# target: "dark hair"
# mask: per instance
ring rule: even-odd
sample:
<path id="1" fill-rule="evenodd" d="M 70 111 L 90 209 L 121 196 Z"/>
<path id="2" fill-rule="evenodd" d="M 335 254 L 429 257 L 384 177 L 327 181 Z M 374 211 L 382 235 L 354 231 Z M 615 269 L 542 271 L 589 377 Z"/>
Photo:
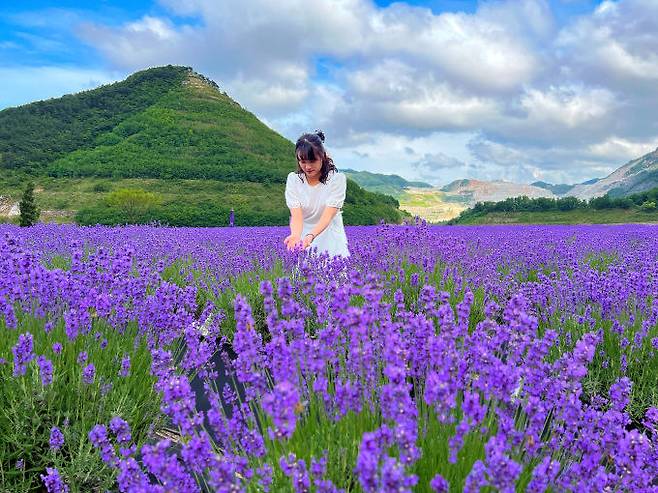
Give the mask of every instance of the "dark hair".
<path id="1" fill-rule="evenodd" d="M 302 180 L 303 171 L 300 164 L 300 160 L 309 161 L 315 161 L 319 156 L 322 160 L 322 166 L 320 172 L 320 182 L 325 184 L 330 171 L 335 171 L 336 167 L 333 162 L 332 158 L 327 155 L 323 143 L 325 139 L 324 133 L 320 130 L 316 130 L 315 133 L 306 133 L 299 137 L 296 143 L 295 150 L 297 161 L 297 173 Z"/>

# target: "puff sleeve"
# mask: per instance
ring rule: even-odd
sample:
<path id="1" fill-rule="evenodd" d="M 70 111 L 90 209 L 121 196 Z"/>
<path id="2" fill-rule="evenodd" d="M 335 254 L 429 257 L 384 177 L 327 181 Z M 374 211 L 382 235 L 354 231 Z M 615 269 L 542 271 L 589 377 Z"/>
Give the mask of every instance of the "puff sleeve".
<path id="1" fill-rule="evenodd" d="M 286 204 L 288 208 L 298 208 L 302 206 L 302 203 L 299 191 L 299 178 L 297 174 L 293 172 L 288 174 L 287 179 L 285 190 L 285 196 Z"/>
<path id="2" fill-rule="evenodd" d="M 342 208 L 346 194 L 346 175 L 342 173 L 334 173 L 328 184 L 329 189 L 326 202 L 326 206 Z"/>

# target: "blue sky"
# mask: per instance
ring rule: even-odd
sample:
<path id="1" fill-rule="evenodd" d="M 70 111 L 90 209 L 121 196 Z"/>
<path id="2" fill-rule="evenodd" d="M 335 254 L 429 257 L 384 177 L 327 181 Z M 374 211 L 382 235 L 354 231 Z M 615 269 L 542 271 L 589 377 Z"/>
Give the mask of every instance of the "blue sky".
<path id="1" fill-rule="evenodd" d="M 524 183 L 540 179 L 553 182 L 575 182 L 604 175 L 630 159 L 658 146 L 658 21 L 658 3 L 654 0 L 411 0 L 404 2 L 360 0 L 281 0 L 269 2 L 261 0 L 110 0 L 93 2 L 28 0 L 0 6 L 0 109 L 87 89 L 124 78 L 136 70 L 168 63 L 188 65 L 212 79 L 267 124 L 291 140 L 307 129 L 324 128 L 329 148 L 341 166 L 395 174 L 440 185 L 459 178 L 502 179 Z"/>

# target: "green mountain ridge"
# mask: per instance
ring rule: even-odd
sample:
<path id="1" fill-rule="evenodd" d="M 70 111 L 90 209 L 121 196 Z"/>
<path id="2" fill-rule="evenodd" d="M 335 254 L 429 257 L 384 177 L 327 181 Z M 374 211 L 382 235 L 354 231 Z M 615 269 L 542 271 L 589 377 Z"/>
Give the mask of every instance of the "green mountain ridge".
<path id="1" fill-rule="evenodd" d="M 22 183 L 30 176 L 37 185 L 37 200 L 54 210 L 76 212 L 79 222 L 122 223 L 126 218 L 108 204 L 107 195 L 122 188 L 142 189 L 159 194 L 161 201 L 140 216 L 139 221 L 160 221 L 175 225 L 226 225 L 229 208 L 235 207 L 237 225 L 287 224 L 289 215 L 283 197 L 286 175 L 295 169 L 294 144 L 265 125 L 221 90 L 217 84 L 187 67 L 165 66 L 137 72 L 125 80 L 80 93 L 0 111 L 0 196 L 16 197 Z M 349 178 L 343 218 L 347 224 L 372 224 L 382 220 L 399 223 L 405 215 L 394 198 L 365 190 Z"/>
<path id="2" fill-rule="evenodd" d="M 398 175 L 394 174 L 387 174 L 375 173 L 367 171 L 358 171 L 350 169 L 341 169 L 345 174 L 366 190 L 387 194 L 399 199 L 404 194 L 406 189 L 413 187 L 418 188 L 433 188 L 433 186 L 427 183 L 419 181 L 409 181 Z"/>

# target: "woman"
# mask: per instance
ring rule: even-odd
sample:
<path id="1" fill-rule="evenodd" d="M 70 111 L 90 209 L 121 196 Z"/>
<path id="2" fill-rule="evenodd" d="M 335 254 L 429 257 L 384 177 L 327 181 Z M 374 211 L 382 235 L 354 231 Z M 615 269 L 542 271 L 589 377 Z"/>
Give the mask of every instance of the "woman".
<path id="1" fill-rule="evenodd" d="M 297 171 L 288 174 L 285 193 L 286 203 L 291 212 L 290 229 L 291 233 L 283 240 L 286 247 L 291 250 L 299 246 L 305 248 L 315 247 L 318 253 L 326 252 L 331 256 L 339 255 L 346 257 L 350 255 L 342 218 L 342 208 L 346 192 L 346 176 L 338 172 L 332 160 L 327 154 L 323 145 L 325 138 L 322 130 L 312 134 L 308 133 L 301 136 L 296 143 Z"/>

